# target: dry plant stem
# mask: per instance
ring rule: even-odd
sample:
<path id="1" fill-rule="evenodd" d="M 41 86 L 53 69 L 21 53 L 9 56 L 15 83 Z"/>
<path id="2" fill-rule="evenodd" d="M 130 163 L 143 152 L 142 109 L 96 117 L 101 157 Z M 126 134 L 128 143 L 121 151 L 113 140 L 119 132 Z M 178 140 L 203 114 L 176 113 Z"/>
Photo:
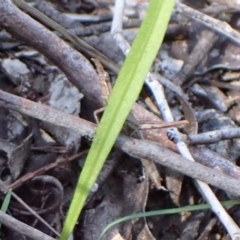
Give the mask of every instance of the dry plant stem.
<path id="1" fill-rule="evenodd" d="M 189 7 L 188 6 L 177 1 L 175 6 L 176 6 L 177 11 L 181 13 L 190 18 L 200 22 L 209 28 L 213 30 L 219 34 L 228 38 L 235 43 L 235 44 L 240 45 L 240 33 L 234 29 L 228 24 L 227 23 L 216 19 L 202 13 Z"/>
<path id="2" fill-rule="evenodd" d="M 70 19 L 84 23 L 85 22 L 89 24 L 92 23 L 96 23 L 105 21 L 109 21 L 113 18 L 110 16 L 105 15 L 101 16 L 97 16 L 86 14 L 80 14 L 68 13 L 63 14 Z"/>
<path id="3" fill-rule="evenodd" d="M 124 54 L 126 56 L 127 56 L 131 48 L 129 44 L 125 39 L 122 34 L 123 17 L 124 9 L 124 5 L 125 1 L 123 0 L 116 0 L 115 3 L 113 19 L 112 23 L 111 32 L 112 35 L 118 46 Z"/>
<path id="4" fill-rule="evenodd" d="M 125 0 L 115 0 L 115 4 L 114 8 L 113 19 L 112 23 L 111 32 L 112 35 L 117 32 L 122 32 L 123 19 L 123 15 L 124 11 Z"/>
<path id="5" fill-rule="evenodd" d="M 125 152 L 136 158 L 144 158 L 155 162 L 164 166 L 180 172 L 186 175 L 200 180 L 212 185 L 216 183 L 220 184 L 222 186 L 219 188 L 229 191 L 233 191 L 239 195 L 239 192 L 240 186 L 231 186 L 231 184 L 235 183 L 239 184 L 239 180 L 236 179 L 212 169 L 210 169 L 202 165 L 195 162 L 190 161 L 180 155 L 173 152 L 159 144 L 153 142 L 140 140 L 136 139 L 130 139 L 126 136 L 120 135 L 115 145 L 120 148 Z M 228 177 L 231 180 L 228 183 Z M 227 183 L 222 181 L 227 181 Z"/>
<path id="6" fill-rule="evenodd" d="M 86 58 L 72 48 L 66 43 L 50 31 L 21 11 L 9 0 L 0 0 L 0 26 L 8 31 L 14 37 L 32 46 L 40 52 L 44 54 L 48 59 L 62 70 L 70 81 L 81 91 L 90 102 L 93 102 L 96 108 L 102 107 L 102 104 L 99 99 L 101 93 L 99 84 L 97 84 L 98 80 L 98 76 L 91 65 Z"/>
<path id="7" fill-rule="evenodd" d="M 189 149 L 195 160 L 200 163 L 204 165 L 217 170 L 217 169 L 223 171 L 223 173 L 238 179 L 240 178 L 240 168 L 221 155 L 214 152 L 210 150 L 205 147 L 203 147 L 189 146 Z"/>
<path id="8" fill-rule="evenodd" d="M 240 236 L 240 230 L 236 223 L 235 223 L 216 197 L 211 188 L 204 182 L 195 179 L 195 183 L 197 187 L 206 201 L 210 204 L 211 208 L 225 227 L 232 238 L 237 237 L 235 236 Z M 158 86 L 158 89 L 156 85 L 155 90 L 155 91 L 159 90 L 157 96 L 159 97 L 157 103 L 162 115 L 163 119 L 163 120 L 168 121 L 170 122 L 174 120 L 170 109 L 166 100 L 164 92 L 162 87 Z M 194 162 L 195 161 L 190 152 L 185 142 L 181 140 L 181 136 L 177 129 L 178 128 L 173 128 L 172 130 L 175 135 L 175 140 L 177 137 L 177 141 L 176 145 L 178 149 L 182 156 L 183 156 L 187 159 Z M 195 130 L 192 131 L 195 132 Z"/>
<path id="9" fill-rule="evenodd" d="M 156 122 L 158 123 L 153 122 L 145 123 L 136 122 L 136 123 L 139 127 L 138 126 L 138 130 L 155 129 L 160 128 L 166 128 L 175 127 L 182 128 L 188 124 L 190 123 L 186 120 L 179 120 L 181 121 L 167 122 L 162 123 Z"/>
<path id="10" fill-rule="evenodd" d="M 163 88 L 161 84 L 149 73 L 146 78 L 145 82 L 152 93 L 157 104 L 157 106 L 166 122 L 170 122 L 174 121 L 174 120 L 170 111 L 164 111 L 164 114 L 162 110 L 162 109 L 166 109 L 165 108 L 169 110 L 169 108 L 166 100 L 164 94 L 159 94 L 159 92 L 163 93 Z M 169 177 L 166 178 L 166 186 L 173 191 L 175 195 L 179 196 L 180 194 L 180 190 L 182 186 L 183 175 L 178 172 L 174 171 L 171 169 L 167 169 L 165 174 Z M 170 185 L 175 185 L 179 187 L 177 188 L 171 189 Z M 176 197 L 176 204 L 177 202 L 178 201 Z M 164 101 L 161 99 L 164 98 Z"/>
<path id="11" fill-rule="evenodd" d="M 79 51 L 87 53 L 88 55 L 92 57 L 96 57 L 104 63 L 109 69 L 115 73 L 118 73 L 119 69 L 119 67 L 104 55 L 82 40 L 73 34 L 69 32 L 64 28 L 60 25 L 49 18 L 36 9 L 29 6 L 27 5 L 25 1 L 21 0 L 13 0 L 13 1 L 16 5 L 36 18 L 51 28 L 52 28 L 59 32 L 75 46 Z"/>
<path id="12" fill-rule="evenodd" d="M 86 156 L 86 155 L 88 151 L 87 150 L 77 154 L 76 154 L 68 158 L 64 159 L 61 161 L 57 161 L 41 168 L 33 172 L 27 174 L 23 176 L 10 185 L 6 186 L 3 186 L 2 189 L 5 193 L 10 189 L 14 190 L 14 189 L 19 187 L 26 182 L 32 179 L 45 173 L 45 172 L 50 170 L 54 168 L 62 166 L 72 161 L 80 158 Z"/>
<path id="13" fill-rule="evenodd" d="M 43 215 L 47 213 L 56 211 L 57 208 L 57 210 L 62 207 L 61 206 L 63 197 L 63 188 L 60 182 L 55 178 L 51 176 L 47 175 L 42 175 L 34 178 L 33 181 L 42 181 L 44 184 L 47 183 L 53 184 L 54 188 L 53 186 L 51 193 L 55 195 L 56 201 L 53 201 L 53 204 L 44 208 L 43 206 L 35 210 L 35 214 L 34 214 L 32 209 L 25 204 L 23 204 L 23 207 L 27 209 L 19 209 L 18 206 L 11 206 L 11 210 L 12 210 L 26 216 L 37 215 Z M 37 195 L 42 195 L 41 192 L 42 191 L 34 190 L 32 187 L 31 191 L 35 193 Z"/>
<path id="14" fill-rule="evenodd" d="M 194 162 L 188 161 L 183 157 L 166 148 L 167 146 L 160 145 L 153 142 L 134 139 L 124 135 L 120 134 L 116 142 L 115 146 L 121 149 L 127 153 L 137 158 L 143 158 L 154 161 L 162 165 L 173 169 L 193 178 L 196 178 L 211 184 L 224 190 L 229 191 L 238 196 L 240 192 L 240 187 L 239 180 L 214 169 L 209 168 L 200 164 Z M 83 136 L 93 137 L 97 125 L 87 121 L 71 115 L 68 115 L 59 111 L 43 105 L 18 97 L 0 90 L 0 106 L 17 111 L 23 114 L 64 127 L 68 127 L 70 129 Z M 163 145 L 167 143 L 167 137 L 166 141 L 162 141 Z M 158 134 L 162 134 L 158 131 L 154 130 Z M 200 154 L 201 150 L 197 153 Z M 143 117 L 147 117 L 144 114 Z M 146 132 L 150 132 L 148 129 Z"/>
<path id="15" fill-rule="evenodd" d="M 0 106 L 15 110 L 43 121 L 49 122 L 59 126 L 68 127 L 83 136 L 85 136 L 91 139 L 94 135 L 96 127 L 96 125 L 88 121 L 79 118 L 75 116 L 68 115 L 57 110 L 51 108 L 44 105 L 33 102 L 2 91 L 0 91 Z M 191 152 L 196 160 L 204 165 L 220 170 L 226 174 L 236 178 L 240 178 L 240 168 L 231 163 L 227 159 L 220 155 L 206 148 L 190 147 Z M 165 129 L 150 129 L 148 130 L 142 130 L 145 139 L 162 143 L 165 147 L 170 149 L 176 152 L 177 150 L 174 143 L 167 138 Z M 132 111 L 134 118 L 139 120 L 142 122 L 156 121 L 163 122 L 153 114 L 149 112 L 144 108 L 136 104 L 135 104 Z"/>
<path id="16" fill-rule="evenodd" d="M 28 225 L 19 221 L 12 217 L 7 214 L 6 214 L 1 211 L 0 212 L 0 222 L 14 231 L 15 231 L 28 237 L 35 240 L 56 240 L 56 239 L 51 237 Z"/>
<path id="17" fill-rule="evenodd" d="M 106 14 L 97 16 L 93 14 L 86 14 L 70 13 L 64 13 L 64 15 L 65 15 L 70 19 L 81 22 L 81 23 L 85 23 L 85 22 L 90 24 L 91 23 L 98 23 L 106 21 L 111 21 L 112 19 L 112 18 L 111 14 Z M 99 7 L 98 5 L 97 7 Z"/>
<path id="18" fill-rule="evenodd" d="M 180 70 L 177 75 L 173 80 L 175 84 L 181 86 L 191 75 L 194 71 L 197 66 L 208 53 L 214 44 L 218 39 L 218 35 L 214 32 L 211 32 L 207 30 L 202 30 L 200 37 L 199 35 L 199 40 L 195 46 L 191 53 Z"/>
<path id="19" fill-rule="evenodd" d="M 206 201 L 210 204 L 212 211 L 216 214 L 218 218 L 222 223 L 225 227 L 231 237 L 231 239 L 238 239 L 239 236 L 240 238 L 240 230 L 238 226 L 223 207 L 209 186 L 204 182 L 195 179 L 195 183 L 197 187 Z M 185 143 L 181 141 L 180 140 L 177 144 L 179 150 L 181 154 L 189 160 L 194 162 L 194 160 Z"/>
<path id="20" fill-rule="evenodd" d="M 54 5 L 47 1 L 43 0 L 39 1 L 35 1 L 34 4 L 29 5 L 32 6 L 41 12 L 45 15 L 52 19 L 63 27 L 68 29 L 69 28 L 74 24 L 73 20 L 72 20 L 65 15 L 67 14 L 58 11 Z M 79 25 L 81 25 L 80 23 Z"/>
<path id="21" fill-rule="evenodd" d="M 197 240 L 203 240 L 207 239 L 208 234 L 210 233 L 214 226 L 217 222 L 218 221 L 216 217 L 215 217 L 211 219 L 208 224 L 205 228 L 201 234 L 198 238 Z"/>
<path id="22" fill-rule="evenodd" d="M 130 46 L 123 36 L 122 32 L 123 28 L 122 29 L 123 21 L 124 3 L 126 1 L 122 0 L 116 0 L 115 3 L 114 13 L 113 18 L 111 30 L 111 33 L 118 46 L 124 54 L 126 56 L 127 56 L 130 50 Z"/>
<path id="23" fill-rule="evenodd" d="M 106 22 L 102 23 L 99 23 L 83 27 L 79 27 L 71 29 L 68 31 L 76 35 L 81 37 L 81 36 L 85 37 L 83 36 L 99 35 L 103 33 L 108 32 L 111 30 L 111 25 L 113 24 Z M 138 19 L 126 19 L 128 20 L 124 20 L 123 26 L 125 27 L 123 28 L 139 28 L 141 24 L 141 21 Z"/>
<path id="24" fill-rule="evenodd" d="M 240 230 L 237 225 L 228 214 L 214 194 L 210 187 L 204 182 L 195 179 L 195 183 L 205 200 L 210 204 L 211 208 L 225 227 L 232 238 L 236 237 L 237 235 L 240 236 Z M 170 122 L 174 120 L 167 102 L 165 96 L 163 89 L 159 82 L 159 87 L 155 85 L 155 91 L 158 91 L 157 97 L 158 95 L 157 103 L 159 108 L 161 112 L 161 114 L 164 120 Z M 174 138 L 178 140 L 177 141 L 176 145 L 178 149 L 182 156 L 183 156 L 187 159 L 194 162 L 195 161 L 190 152 L 187 146 L 182 140 L 180 134 L 176 128 L 172 128 L 172 131 L 175 136 Z"/>
<path id="25" fill-rule="evenodd" d="M 53 228 L 40 216 L 29 206 L 20 198 L 13 192 L 12 191 L 12 196 L 20 203 L 30 212 L 31 212 L 33 216 L 34 216 L 48 228 L 55 234 L 59 237 L 61 235 Z"/>
<path id="26" fill-rule="evenodd" d="M 240 138 L 240 128 L 232 128 L 228 129 L 223 129 L 202 133 L 195 135 L 190 135 L 188 136 L 189 144 L 210 144 L 215 143 L 221 140 L 225 140 L 229 139 Z"/>

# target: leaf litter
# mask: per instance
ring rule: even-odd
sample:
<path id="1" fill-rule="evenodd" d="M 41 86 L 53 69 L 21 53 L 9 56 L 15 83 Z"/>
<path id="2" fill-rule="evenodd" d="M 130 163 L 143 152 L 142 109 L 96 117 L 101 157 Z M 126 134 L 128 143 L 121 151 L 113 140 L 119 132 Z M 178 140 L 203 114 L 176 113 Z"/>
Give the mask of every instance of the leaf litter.
<path id="1" fill-rule="evenodd" d="M 159 80 L 164 86 L 167 99 L 172 111 L 175 121 L 186 120 L 192 125 L 191 131 L 181 130 L 192 152 L 199 156 L 201 163 L 236 178 L 239 173 L 239 135 L 231 139 L 230 130 L 238 127 L 239 121 L 239 86 L 239 45 L 216 30 L 207 28 L 200 23 L 187 17 L 179 11 L 174 11 L 165 41 L 153 67 L 153 72 L 159 76 Z M 38 120 L 1 106 L 0 157 L 1 181 L 7 186 L 23 178 L 15 192 L 30 206 L 58 231 L 59 231 L 73 193 L 77 178 L 85 159 L 80 156 L 74 161 L 67 161 L 76 154 L 89 148 L 90 141 L 86 136 L 82 136 L 71 130 Z M 137 212 L 170 208 L 200 203 L 204 201 L 188 177 L 181 175 L 174 176 L 170 170 L 156 164 L 160 185 L 157 189 L 149 179 L 150 171 L 145 171 L 139 159 L 135 159 L 117 149 L 114 149 L 99 178 L 97 192 L 92 192 L 88 200 L 84 214 L 80 218 L 74 234 L 75 239 L 97 239 L 103 227 L 120 217 Z M 52 64 L 47 57 L 19 40 L 15 40 L 2 29 L 0 41 L 1 90 L 6 91 L 36 102 L 48 105 L 63 112 L 93 121 L 93 108 L 97 109 L 102 104 L 100 99 L 96 107 L 89 102 L 87 89 L 81 92 L 79 86 L 74 87 L 63 73 L 63 69 Z M 86 1 L 60 1 L 54 4 L 47 1 L 35 1 L 34 6 L 59 23 L 70 31 L 76 33 L 81 29 L 81 35 L 84 40 L 108 57 L 120 67 L 125 58 L 110 37 L 109 32 L 104 27 L 111 20 L 113 1 Z M 120 234 L 123 239 L 227 239 L 227 233 L 210 211 L 194 213 L 188 213 L 139 219 L 118 226 L 109 232 L 104 239 L 112 239 Z M 232 10 L 237 6 L 234 0 L 225 5 L 218 1 L 183 1 L 189 6 L 202 12 L 207 11 L 210 16 L 227 23 L 234 29 L 238 29 L 238 19 L 236 13 Z M 123 31 L 128 40 L 133 39 L 136 33 L 136 19 L 140 25 L 148 1 L 129 1 L 126 6 L 125 21 L 130 25 Z M 18 204 L 12 201 L 8 210 L 14 217 L 55 238 L 57 236 L 35 219 Z M 206 133 L 215 131 L 222 136 L 222 131 L 229 129 L 229 132 L 224 139 L 210 144 Z M 150 121 L 141 108 L 149 108 L 140 96 L 138 102 L 141 121 Z M 233 196 L 229 193 L 213 188 L 220 201 Z M 4 228 L 2 239 L 16 239 L 16 234 Z M 174 151 L 174 144 L 169 140 L 159 137 L 158 141 Z M 201 146 L 192 140 L 197 133 L 206 134 L 201 136 Z M 147 130 L 140 130 L 146 139 L 156 141 Z M 230 210 L 234 218 L 239 215 L 239 209 L 236 207 Z M 154 132 L 166 136 L 166 129 L 153 130 Z M 181 38 L 177 33 L 177 28 L 183 29 Z M 113 84 L 116 76 L 109 70 Z M 217 13 L 212 6 L 221 7 Z M 165 78 L 171 83 L 169 84 L 160 80 Z M 76 18 L 66 13 L 78 14 Z M 17 239 L 23 239 L 22 235 L 18 233 Z M 91 35 L 86 31 L 92 26 Z M 29 176 L 28 181 L 24 182 L 24 176 Z M 88 72 L 94 71 L 94 65 Z M 146 90 L 150 98 L 152 95 Z M 65 165 L 59 163 L 66 161 Z M 36 178 L 40 173 L 42 177 Z M 175 32 L 171 31 L 174 26 Z"/>

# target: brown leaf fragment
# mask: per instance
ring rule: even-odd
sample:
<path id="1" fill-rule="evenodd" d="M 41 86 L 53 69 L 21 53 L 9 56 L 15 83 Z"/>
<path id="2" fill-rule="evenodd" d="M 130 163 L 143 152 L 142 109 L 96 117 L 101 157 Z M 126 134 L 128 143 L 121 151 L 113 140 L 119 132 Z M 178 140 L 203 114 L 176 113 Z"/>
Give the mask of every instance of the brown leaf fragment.
<path id="1" fill-rule="evenodd" d="M 129 174 L 124 176 L 124 201 L 122 213 L 122 216 L 126 216 L 135 213 L 143 212 L 145 210 L 146 202 L 148 197 L 148 193 L 149 187 L 148 173 L 145 172 L 145 179 L 142 183 L 137 183 L 135 176 Z M 124 222 L 121 227 L 121 232 L 123 237 L 127 239 L 135 238 L 140 240 L 141 239 L 146 239 L 153 240 L 155 239 L 148 228 L 145 218 L 138 219 L 134 219 L 128 222 Z M 147 236 L 150 238 L 145 238 Z"/>
<path id="2" fill-rule="evenodd" d="M 122 200 L 120 195 L 114 191 L 109 191 L 107 196 L 102 199 L 101 203 L 94 208 L 85 211 L 83 222 L 84 232 L 84 236 L 80 239 L 85 240 L 99 239 L 98 238 L 103 229 L 110 223 L 119 218 L 120 218 L 120 214 L 122 206 Z M 121 239 L 120 236 L 118 226 L 115 226 L 109 230 L 103 237 L 104 240 L 111 240 L 115 238 L 116 237 L 120 239 Z"/>
<path id="3" fill-rule="evenodd" d="M 171 169 L 166 168 L 165 171 L 166 186 L 168 191 L 169 191 L 170 196 L 172 201 L 178 206 L 180 206 L 180 195 L 182 188 L 182 184 L 183 178 L 184 176 L 180 173 Z"/>

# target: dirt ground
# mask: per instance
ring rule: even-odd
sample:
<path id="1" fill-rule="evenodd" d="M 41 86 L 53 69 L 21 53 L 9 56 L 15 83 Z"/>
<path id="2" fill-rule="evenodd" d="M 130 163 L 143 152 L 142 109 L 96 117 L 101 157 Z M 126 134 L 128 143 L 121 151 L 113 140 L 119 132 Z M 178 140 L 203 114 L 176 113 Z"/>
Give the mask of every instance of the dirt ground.
<path id="1" fill-rule="evenodd" d="M 111 33 L 114 4 L 114 0 L 36 0 L 22 6 L 22 1 L 0 0 L 0 178 L 1 202 L 9 189 L 14 190 L 7 214 L 13 218 L 9 219 L 3 214 L 0 219 L 3 224 L 1 231 L 1 240 L 57 239 L 62 227 L 81 170 L 97 126 L 94 112 L 104 106 L 103 89 L 100 80 L 102 76 L 109 77 L 111 85 L 114 85 L 118 72 L 126 58 Z M 138 132 L 128 129 L 123 131 L 104 166 L 102 171 L 88 199 L 74 231 L 74 240 L 95 240 L 109 223 L 122 217 L 136 213 L 187 206 L 206 203 L 206 194 L 193 179 L 197 179 L 208 183 L 219 201 L 239 198 L 240 158 L 240 93 L 240 36 L 239 32 L 240 22 L 240 4 L 237 0 L 222 1 L 218 0 L 194 1 L 186 0 L 176 5 L 161 48 L 151 69 L 152 75 L 159 86 L 163 86 L 166 100 L 179 131 L 180 141 L 166 124 L 169 119 L 154 96 L 154 89 L 146 83 L 132 112 L 138 125 Z M 240 239 L 239 221 L 240 217 L 239 206 L 226 208 L 233 221 L 225 226 L 211 210 L 178 213 L 131 220 L 114 226 L 104 235 L 103 239 L 148 240 L 190 240 L 194 239 L 203 240 L 231 239 L 230 226 L 234 226 L 236 233 L 235 239 Z M 148 4 L 148 0 L 126 0 L 124 12 L 122 36 L 131 44 L 134 39 L 144 17 Z M 183 144 L 196 162 L 189 162 L 181 149 Z M 152 128 L 143 130 L 143 124 L 150 124 Z M 180 126 L 182 120 L 188 121 L 188 125 Z M 165 124 L 160 129 L 152 123 Z M 39 215 L 50 227 L 38 219 Z M 33 231 L 39 229 L 44 235 Z M 30 228 L 20 224 L 25 222 Z M 122 141 L 127 141 L 123 147 Z M 30 211 L 25 204 L 31 207 Z"/>

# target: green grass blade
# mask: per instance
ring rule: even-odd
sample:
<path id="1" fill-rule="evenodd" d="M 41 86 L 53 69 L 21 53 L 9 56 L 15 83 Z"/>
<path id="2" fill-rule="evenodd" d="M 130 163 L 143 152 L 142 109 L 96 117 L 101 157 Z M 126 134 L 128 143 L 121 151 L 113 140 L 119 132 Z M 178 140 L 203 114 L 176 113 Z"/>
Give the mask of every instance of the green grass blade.
<path id="1" fill-rule="evenodd" d="M 130 215 L 119 219 L 109 224 L 102 232 L 99 238 L 99 240 L 100 240 L 107 231 L 114 226 L 120 223 L 134 219 L 138 218 L 155 216 L 171 214 L 174 214 L 184 212 L 188 212 L 202 210 L 206 210 L 211 208 L 212 207 L 208 204 L 201 204 L 197 205 L 192 205 L 184 207 L 169 209 L 160 210 L 152 211 Z M 236 200 L 229 200 L 231 201 L 227 201 L 221 202 L 222 205 L 226 207 L 226 206 L 230 206 L 239 205 L 240 203 L 240 201 Z"/>
<path id="2" fill-rule="evenodd" d="M 7 209 L 8 209 L 11 198 L 12 192 L 12 190 L 9 190 L 6 195 L 2 204 L 1 209 L 2 212 L 6 213 Z M 1 230 L 2 223 L 0 223 L 0 228 Z"/>
<path id="3" fill-rule="evenodd" d="M 130 111 L 132 106 L 136 100 L 142 87 L 145 78 L 155 58 L 163 39 L 171 14 L 174 4 L 174 0 L 151 0 L 146 16 L 135 39 L 130 52 L 120 72 L 112 92 L 109 98 L 107 106 L 97 130 L 83 169 L 81 173 L 67 217 L 64 224 L 60 240 L 67 240 L 73 229 L 90 191 L 99 174 L 104 163 Z"/>

